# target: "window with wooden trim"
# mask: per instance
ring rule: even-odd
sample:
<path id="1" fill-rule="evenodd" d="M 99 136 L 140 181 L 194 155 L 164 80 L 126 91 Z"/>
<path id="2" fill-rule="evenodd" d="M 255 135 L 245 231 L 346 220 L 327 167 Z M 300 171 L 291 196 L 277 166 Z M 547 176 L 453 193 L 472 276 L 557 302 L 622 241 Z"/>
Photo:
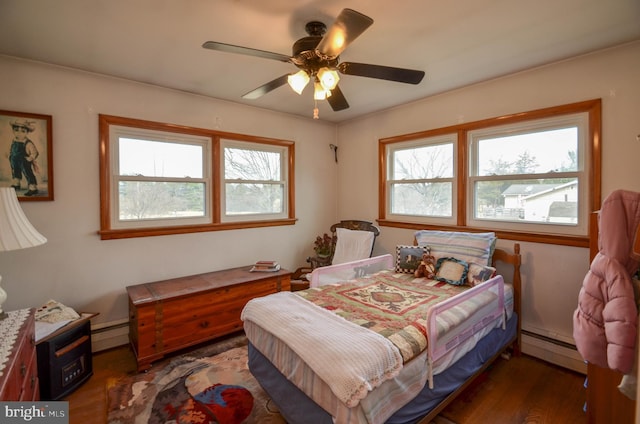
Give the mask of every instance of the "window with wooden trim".
<path id="1" fill-rule="evenodd" d="M 457 213 L 453 200 L 457 194 L 456 151 L 457 144 L 456 133 L 437 136 L 426 135 L 416 140 L 400 143 L 389 144 L 387 152 L 387 175 L 386 190 L 388 194 L 387 203 L 388 215 L 390 219 L 407 220 L 417 220 L 428 219 L 434 222 L 455 225 Z"/>
<path id="2" fill-rule="evenodd" d="M 252 216 L 262 219 L 271 218 L 281 219 L 286 217 L 287 211 L 286 195 L 287 191 L 287 152 L 285 146 L 269 145 L 263 145 L 241 141 L 222 139 L 222 149 L 224 153 L 223 168 L 224 182 L 221 187 L 223 191 L 223 211 L 222 220 L 226 222 L 244 220 Z"/>
<path id="3" fill-rule="evenodd" d="M 279 225 L 290 225 L 294 223 L 293 169 L 294 143 L 289 141 L 215 131 L 104 115 L 99 116 L 100 135 L 101 239 L 136 237 Z"/>
<path id="4" fill-rule="evenodd" d="M 588 215 L 600 207 L 600 141 L 601 103 L 599 99 L 405 135 L 380 140 L 380 224 L 408 228 L 451 228 L 482 231 L 491 230 L 506 238 L 582 246 L 588 244 Z M 454 155 L 453 159 L 446 158 L 437 150 L 438 140 L 448 140 L 445 144 Z M 443 171 L 443 166 L 454 171 L 452 176 Z"/>

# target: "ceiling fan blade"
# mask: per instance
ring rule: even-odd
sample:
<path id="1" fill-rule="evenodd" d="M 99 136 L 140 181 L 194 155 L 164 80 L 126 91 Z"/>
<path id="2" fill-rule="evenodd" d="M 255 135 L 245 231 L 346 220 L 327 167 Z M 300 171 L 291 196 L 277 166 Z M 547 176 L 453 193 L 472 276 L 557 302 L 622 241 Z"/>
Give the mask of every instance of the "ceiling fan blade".
<path id="1" fill-rule="evenodd" d="M 371 25 L 373 24 L 373 20 L 369 17 L 351 9 L 345 8 L 340 14 L 316 47 L 316 51 L 329 58 L 335 58 L 340 55 L 342 51 Z"/>
<path id="2" fill-rule="evenodd" d="M 265 84 L 243 95 L 242 98 L 252 100 L 257 99 L 266 94 L 286 84 L 289 74 L 286 74 Z"/>
<path id="3" fill-rule="evenodd" d="M 336 86 L 331 92 L 331 96 L 327 97 L 328 102 L 334 111 L 338 111 L 343 110 L 349 108 L 349 105 L 347 101 L 339 87 L 340 86 Z"/>
<path id="4" fill-rule="evenodd" d="M 379 79 L 412 84 L 419 84 L 425 75 L 424 71 L 399 68 L 361 63 L 343 62 L 338 65 L 339 70 L 342 74 L 349 75 L 360 76 Z"/>
<path id="5" fill-rule="evenodd" d="M 207 41 L 201 46 L 204 48 L 213 50 L 226 52 L 246 55 L 263 58 L 275 60 L 283 62 L 290 63 L 290 57 L 282 54 L 261 50 L 239 46 L 217 42 L 211 41 Z"/>

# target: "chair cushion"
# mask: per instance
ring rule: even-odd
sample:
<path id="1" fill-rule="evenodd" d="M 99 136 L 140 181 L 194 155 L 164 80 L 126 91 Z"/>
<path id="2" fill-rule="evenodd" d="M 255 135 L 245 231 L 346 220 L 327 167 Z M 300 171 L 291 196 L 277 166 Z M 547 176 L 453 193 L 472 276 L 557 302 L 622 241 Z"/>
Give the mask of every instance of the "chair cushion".
<path id="1" fill-rule="evenodd" d="M 372 248 L 374 241 L 374 234 L 369 231 L 352 230 L 341 228 L 337 228 L 336 231 L 337 240 L 334 254 L 332 262 L 333 265 L 369 258 L 371 254 Z"/>

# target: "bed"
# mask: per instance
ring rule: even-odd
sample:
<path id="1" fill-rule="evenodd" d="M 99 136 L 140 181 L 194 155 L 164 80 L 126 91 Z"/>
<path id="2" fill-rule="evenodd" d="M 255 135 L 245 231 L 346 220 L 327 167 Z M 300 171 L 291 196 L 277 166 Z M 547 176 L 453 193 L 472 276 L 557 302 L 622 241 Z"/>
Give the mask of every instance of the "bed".
<path id="1" fill-rule="evenodd" d="M 518 355 L 520 343 L 520 263 L 519 244 L 514 244 L 513 254 L 495 247 L 495 235 L 488 233 L 417 232 L 412 246 L 398 246 L 396 258 L 386 255 L 315 270 L 310 279 L 311 289 L 293 293 L 287 292 L 252 300 L 243 311 L 244 328 L 249 342 L 249 368 L 289 423 L 428 423 L 478 375 L 508 348 Z M 416 248 L 426 249 L 447 264 L 465 265 L 466 271 L 460 281 L 452 281 L 438 274 L 438 280 L 415 277 L 409 263 L 420 263 L 414 255 L 403 256 L 401 252 L 416 252 Z M 473 285 L 469 263 L 496 271 L 491 265 L 499 262 L 505 263 L 514 268 L 507 285 L 502 275 L 493 272 Z M 468 248 L 476 242 L 482 245 L 482 249 Z"/>

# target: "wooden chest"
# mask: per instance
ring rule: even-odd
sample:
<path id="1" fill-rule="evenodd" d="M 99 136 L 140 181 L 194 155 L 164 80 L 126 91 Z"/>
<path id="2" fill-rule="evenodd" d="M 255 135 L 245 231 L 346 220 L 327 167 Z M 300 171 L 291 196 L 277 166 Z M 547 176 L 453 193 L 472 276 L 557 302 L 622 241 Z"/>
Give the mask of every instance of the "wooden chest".
<path id="1" fill-rule="evenodd" d="M 250 299 L 263 296 L 280 291 L 289 291 L 291 271 L 283 270 L 272 272 L 250 272 L 251 266 L 242 267 L 161 281 L 130 286 L 126 287 L 129 298 L 129 337 L 137 362 L 139 371 L 148 369 L 153 361 L 160 359 L 166 354 L 228 334 L 242 330 L 241 311 Z"/>
<path id="2" fill-rule="evenodd" d="M 35 322 L 33 309 L 22 310 L 9 312 L 0 338 L 2 352 L 0 364 L 0 401 L 39 401 L 39 386 L 37 370 L 37 361 L 35 343 Z"/>

